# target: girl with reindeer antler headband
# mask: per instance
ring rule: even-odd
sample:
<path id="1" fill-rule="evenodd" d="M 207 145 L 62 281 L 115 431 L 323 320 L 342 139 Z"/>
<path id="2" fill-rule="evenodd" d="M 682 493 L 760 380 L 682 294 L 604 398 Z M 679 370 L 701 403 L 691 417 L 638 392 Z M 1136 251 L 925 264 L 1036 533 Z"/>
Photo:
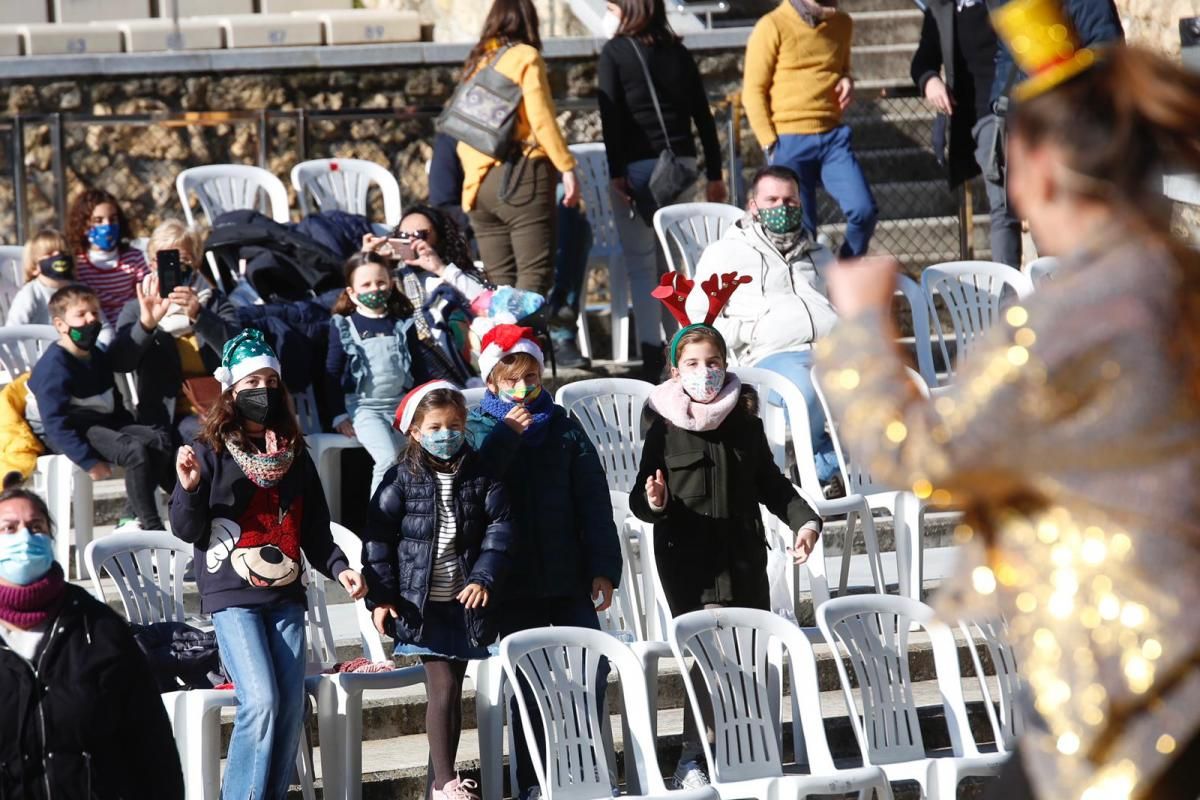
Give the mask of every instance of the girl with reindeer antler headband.
<path id="1" fill-rule="evenodd" d="M 655 524 L 654 546 L 666 597 L 673 615 L 711 607 L 732 606 L 770 609 L 766 543 L 758 504 L 762 503 L 796 533 L 794 555 L 797 564 L 806 561 L 821 529 L 821 521 L 775 464 L 757 409 L 757 394 L 727 370 L 726 341 L 711 324 L 735 290 L 751 278 L 731 272 L 705 280 L 700 286 L 710 300 L 704 322 L 692 323 L 684 308 L 694 282 L 678 274 L 668 274 L 653 293 L 683 326 L 669 344 L 671 378 L 654 389 L 648 401 L 648 427 L 638 476 L 630 497 L 630 508 L 639 519 Z M 685 721 L 684 748 L 675 776 L 678 784 L 692 786 L 703 780 L 701 746 L 696 725 L 688 714 Z"/>

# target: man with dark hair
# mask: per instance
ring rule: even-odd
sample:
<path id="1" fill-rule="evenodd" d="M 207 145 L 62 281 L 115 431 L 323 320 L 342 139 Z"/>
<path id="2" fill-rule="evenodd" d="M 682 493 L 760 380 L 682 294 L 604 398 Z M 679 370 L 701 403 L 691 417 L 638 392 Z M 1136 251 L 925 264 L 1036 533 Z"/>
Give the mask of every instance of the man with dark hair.
<path id="1" fill-rule="evenodd" d="M 778 372 L 797 386 L 806 397 L 818 478 L 828 485 L 839 472 L 831 441 L 825 429 L 825 418 L 811 381 L 811 344 L 831 331 L 838 317 L 826 294 L 825 276 L 835 260 L 828 249 L 814 241 L 803 225 L 799 176 L 786 166 L 766 166 L 753 176 L 747 214 L 705 249 L 696 267 L 695 282 L 700 283 L 712 276 L 733 272 L 750 277 L 751 282 L 733 294 L 713 324 L 725 339 L 731 358 L 737 365 L 759 367 Z M 691 319 L 703 319 L 707 310 L 707 294 L 693 291 L 687 303 Z"/>

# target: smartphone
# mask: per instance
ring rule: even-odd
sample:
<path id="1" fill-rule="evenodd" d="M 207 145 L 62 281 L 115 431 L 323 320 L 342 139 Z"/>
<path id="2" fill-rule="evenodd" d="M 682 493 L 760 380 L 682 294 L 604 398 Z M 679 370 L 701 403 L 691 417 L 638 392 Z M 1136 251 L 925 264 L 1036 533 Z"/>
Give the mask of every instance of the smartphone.
<path id="1" fill-rule="evenodd" d="M 156 258 L 160 297 L 167 298 L 173 290 L 185 282 L 180 260 L 180 254 L 178 249 L 164 249 L 157 252 Z"/>
<path id="2" fill-rule="evenodd" d="M 417 256 L 411 244 L 411 240 L 406 237 L 401 237 L 397 238 L 389 238 L 387 241 L 392 250 L 393 258 L 397 260 L 404 261 L 415 260 Z"/>

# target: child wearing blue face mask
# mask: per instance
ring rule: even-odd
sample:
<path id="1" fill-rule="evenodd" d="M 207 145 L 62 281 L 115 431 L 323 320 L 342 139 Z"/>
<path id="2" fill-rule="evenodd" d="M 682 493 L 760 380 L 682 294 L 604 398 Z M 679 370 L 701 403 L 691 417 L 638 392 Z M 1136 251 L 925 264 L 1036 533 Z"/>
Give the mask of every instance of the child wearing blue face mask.
<path id="1" fill-rule="evenodd" d="M 106 330 L 114 326 L 125 304 L 136 297 L 135 288 L 150 271 L 142 251 L 129 246 L 130 229 L 115 197 L 102 189 L 87 189 L 75 199 L 68 214 L 67 239 L 75 255 L 75 279 L 93 289 L 99 297 Z"/>
<path id="2" fill-rule="evenodd" d="M 468 660 L 485 658 L 496 633 L 492 618 L 495 593 L 508 570 L 512 534 L 507 496 L 503 484 L 487 475 L 477 455 L 464 441 L 467 408 L 462 394 L 448 381 L 431 381 L 410 391 L 397 409 L 395 427 L 410 439 L 403 460 L 389 469 L 370 504 L 363 548 L 363 573 L 368 588 L 367 599 L 377 629 L 396 639 L 396 655 L 418 655 L 425 667 L 428 698 L 426 724 L 433 771 L 433 800 L 475 800 L 475 782 L 458 778 L 454 761 L 461 728 L 461 688 Z"/>

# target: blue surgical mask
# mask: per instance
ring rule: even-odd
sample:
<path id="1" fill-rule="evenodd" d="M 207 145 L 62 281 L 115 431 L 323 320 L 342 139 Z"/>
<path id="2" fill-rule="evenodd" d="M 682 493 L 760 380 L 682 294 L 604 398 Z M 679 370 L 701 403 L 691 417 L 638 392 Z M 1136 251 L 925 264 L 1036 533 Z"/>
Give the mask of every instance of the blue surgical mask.
<path id="1" fill-rule="evenodd" d="M 0 579 L 12 584 L 26 586 L 44 577 L 54 563 L 53 543 L 48 535 L 31 533 L 28 529 L 23 528 L 12 534 L 0 534 Z"/>
<path id="2" fill-rule="evenodd" d="M 449 429 L 443 429 L 423 434 L 420 441 L 422 447 L 431 455 L 442 460 L 450 460 L 457 454 L 464 444 L 464 433 L 460 431 Z"/>
<path id="3" fill-rule="evenodd" d="M 96 249 L 102 251 L 110 251 L 115 250 L 118 244 L 120 231 L 119 225 L 115 224 L 93 225 L 88 231 L 87 235 L 89 243 Z"/>

